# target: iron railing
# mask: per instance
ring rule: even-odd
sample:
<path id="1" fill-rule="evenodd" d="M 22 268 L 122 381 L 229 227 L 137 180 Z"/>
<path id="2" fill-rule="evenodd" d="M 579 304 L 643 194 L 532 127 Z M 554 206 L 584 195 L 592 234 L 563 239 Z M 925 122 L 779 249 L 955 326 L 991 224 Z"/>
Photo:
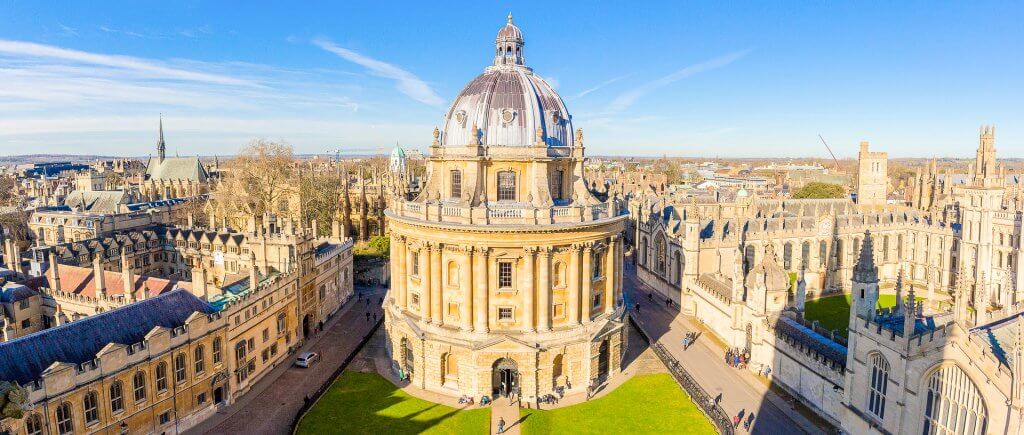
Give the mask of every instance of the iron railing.
<path id="1" fill-rule="evenodd" d="M 715 426 L 719 434 L 726 435 L 735 435 L 735 429 L 728 414 L 703 387 L 701 387 L 698 383 L 668 351 L 660 342 L 653 342 L 637 321 L 635 317 L 631 312 L 630 321 L 655 353 L 663 362 L 678 383 L 687 393 L 700 410 Z"/>

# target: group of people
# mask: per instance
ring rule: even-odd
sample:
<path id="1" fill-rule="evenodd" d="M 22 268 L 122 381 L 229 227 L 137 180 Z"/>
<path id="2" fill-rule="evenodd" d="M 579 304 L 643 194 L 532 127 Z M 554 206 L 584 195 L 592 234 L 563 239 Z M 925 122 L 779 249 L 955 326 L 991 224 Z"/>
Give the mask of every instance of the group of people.
<path id="1" fill-rule="evenodd" d="M 746 419 L 743 418 L 745 413 L 742 409 L 738 414 L 733 416 L 732 421 L 733 427 L 736 428 L 740 425 L 741 421 L 745 430 L 749 431 L 753 421 L 754 421 L 754 413 L 752 412 L 748 414 Z"/>
<path id="2" fill-rule="evenodd" d="M 695 341 L 701 334 L 700 332 L 688 332 L 683 340 L 683 345 L 684 351 L 688 349 L 688 347 L 694 343 Z"/>
<path id="3" fill-rule="evenodd" d="M 744 352 L 737 348 L 731 348 L 726 351 L 725 357 L 725 363 L 731 367 L 738 368 L 745 368 L 747 363 L 749 359 L 749 353 Z"/>

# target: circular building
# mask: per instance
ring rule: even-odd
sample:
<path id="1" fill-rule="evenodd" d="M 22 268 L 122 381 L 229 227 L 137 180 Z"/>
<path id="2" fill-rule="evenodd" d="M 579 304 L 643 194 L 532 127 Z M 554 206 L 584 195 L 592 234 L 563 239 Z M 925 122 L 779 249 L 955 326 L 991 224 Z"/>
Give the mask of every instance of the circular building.
<path id="1" fill-rule="evenodd" d="M 582 130 L 573 131 L 572 118 L 559 95 L 524 63 L 522 32 L 509 20 L 497 35 L 494 63 L 462 90 L 445 116 L 443 132 L 435 129 L 423 189 L 413 201 L 396 201 L 386 214 L 391 238 L 391 289 L 385 305 L 385 327 L 394 371 L 417 387 L 456 396 L 490 396 L 517 393 L 528 403 L 545 394 L 582 392 L 618 373 L 626 345 L 621 283 L 624 218 L 613 201 L 603 202 L 591 194 L 583 179 L 584 151 Z"/>

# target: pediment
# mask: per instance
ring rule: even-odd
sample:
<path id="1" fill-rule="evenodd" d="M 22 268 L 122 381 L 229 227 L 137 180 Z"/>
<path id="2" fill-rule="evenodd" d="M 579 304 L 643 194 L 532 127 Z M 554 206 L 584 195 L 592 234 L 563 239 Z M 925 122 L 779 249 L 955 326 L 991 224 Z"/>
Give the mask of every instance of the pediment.
<path id="1" fill-rule="evenodd" d="M 526 342 L 507 335 L 500 335 L 487 342 L 480 345 L 476 350 L 484 350 L 496 352 L 508 352 L 512 353 L 517 352 L 533 352 L 542 349 Z"/>

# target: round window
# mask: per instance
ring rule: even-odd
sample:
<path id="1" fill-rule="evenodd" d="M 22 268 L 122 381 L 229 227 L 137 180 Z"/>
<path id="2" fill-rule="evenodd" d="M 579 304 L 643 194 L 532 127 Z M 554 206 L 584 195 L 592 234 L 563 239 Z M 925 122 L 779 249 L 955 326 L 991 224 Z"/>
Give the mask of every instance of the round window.
<path id="1" fill-rule="evenodd" d="M 504 123 L 508 123 L 512 122 L 515 116 L 515 112 L 513 110 L 509 109 L 504 109 L 501 114 L 501 118 Z"/>

